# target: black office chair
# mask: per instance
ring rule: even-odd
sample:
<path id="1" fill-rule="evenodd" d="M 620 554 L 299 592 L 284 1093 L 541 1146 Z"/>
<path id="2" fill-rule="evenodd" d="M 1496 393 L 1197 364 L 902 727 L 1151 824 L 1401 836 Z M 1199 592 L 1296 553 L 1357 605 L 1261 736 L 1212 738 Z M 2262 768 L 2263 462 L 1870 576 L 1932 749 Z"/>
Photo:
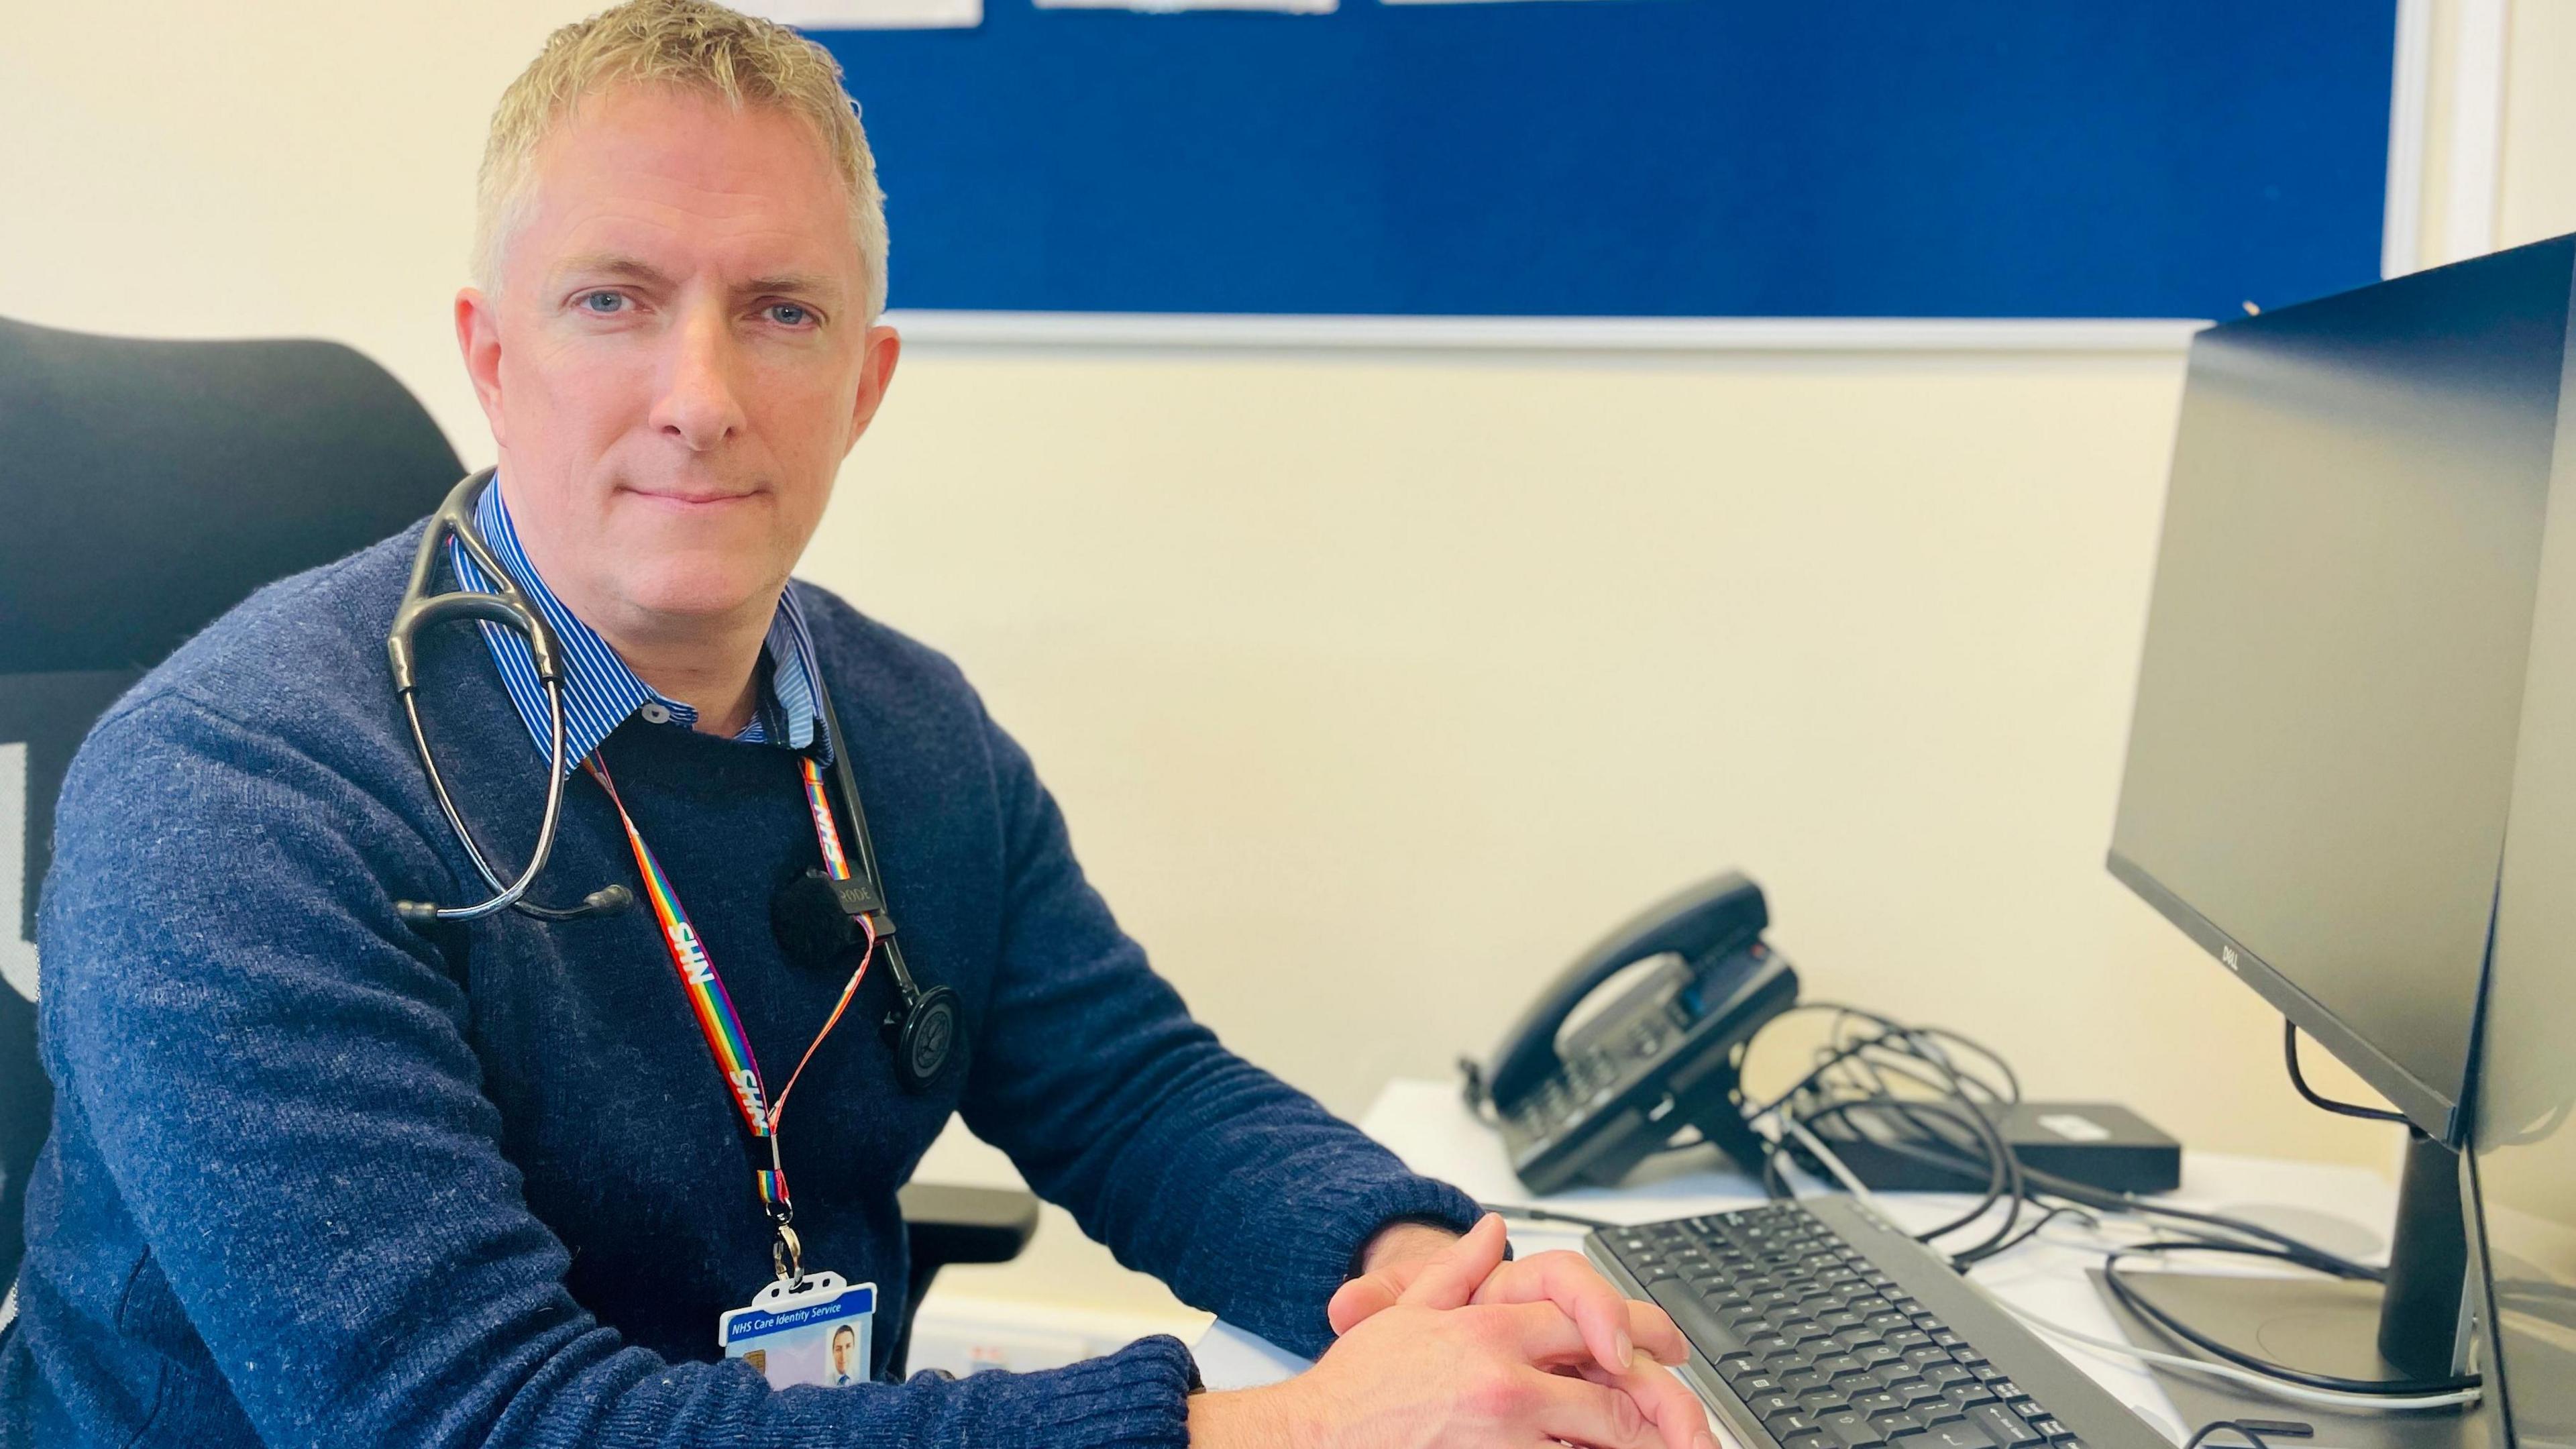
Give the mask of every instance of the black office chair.
<path id="1" fill-rule="evenodd" d="M 51 1092 L 34 1050 L 35 890 L 49 863 L 54 804 L 73 752 L 99 714 L 151 665 L 262 583 L 343 555 L 397 531 L 429 512 L 464 470 L 432 418 L 396 379 L 351 348 L 309 340 L 188 342 L 112 339 L 0 320 L 0 906 L 18 906 L 0 918 L 0 1210 L 0 1285 L 13 1284 L 22 1253 L 24 1183 L 50 1124 Z M 904 1191 L 912 1239 L 911 1296 L 891 1362 L 900 1369 L 921 1295 L 944 1264 L 1011 1260 L 1035 1232 L 1036 1202 L 1024 1192 L 921 1186 Z M 23 797 L 24 824 L 9 815 Z"/>

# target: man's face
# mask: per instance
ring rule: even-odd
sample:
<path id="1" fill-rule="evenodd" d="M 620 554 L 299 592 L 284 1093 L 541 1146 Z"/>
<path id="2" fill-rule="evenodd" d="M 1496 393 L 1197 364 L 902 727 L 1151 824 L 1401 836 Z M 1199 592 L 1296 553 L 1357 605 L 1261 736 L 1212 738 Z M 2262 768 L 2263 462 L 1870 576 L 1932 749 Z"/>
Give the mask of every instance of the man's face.
<path id="1" fill-rule="evenodd" d="M 459 340 L 499 447 L 504 492 L 536 568 L 579 615 L 610 632 L 681 637 L 707 622 L 763 621 L 823 513 L 838 466 L 871 418 L 896 363 L 894 332 L 863 325 L 867 280 L 850 229 L 846 187 L 821 136 L 794 114 L 661 87 L 628 86 L 588 98 L 541 143 L 519 223 L 505 240 L 496 296 L 468 288 L 456 303 Z"/>
<path id="2" fill-rule="evenodd" d="M 834 1333 L 830 1347 L 833 1369 L 836 1374 L 844 1374 L 848 1372 L 850 1356 L 856 1336 L 844 1330 Z"/>

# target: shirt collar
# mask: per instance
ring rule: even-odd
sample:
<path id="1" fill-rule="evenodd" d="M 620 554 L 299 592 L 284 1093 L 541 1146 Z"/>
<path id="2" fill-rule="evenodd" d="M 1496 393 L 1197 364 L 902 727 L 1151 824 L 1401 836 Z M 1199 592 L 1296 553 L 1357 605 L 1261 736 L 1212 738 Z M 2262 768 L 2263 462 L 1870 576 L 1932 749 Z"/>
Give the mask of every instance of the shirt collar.
<path id="1" fill-rule="evenodd" d="M 651 723 L 694 729 L 698 713 L 691 706 L 660 694 L 633 672 L 606 640 L 571 613 L 547 587 L 522 548 L 496 476 L 478 498 L 474 522 L 487 547 L 557 635 L 563 679 L 567 768 L 592 752 L 613 730 L 640 712 Z M 752 720 L 735 739 L 755 743 L 779 743 L 799 751 L 813 749 L 822 737 L 814 645 L 793 585 L 783 590 L 764 642 L 767 687 Z M 541 756 L 550 754 L 550 711 L 525 638 L 506 626 L 484 621 L 480 627 L 501 677 Z M 460 588 L 488 591 L 491 581 L 453 539 L 446 551 Z M 817 756 L 828 760 L 828 740 Z"/>

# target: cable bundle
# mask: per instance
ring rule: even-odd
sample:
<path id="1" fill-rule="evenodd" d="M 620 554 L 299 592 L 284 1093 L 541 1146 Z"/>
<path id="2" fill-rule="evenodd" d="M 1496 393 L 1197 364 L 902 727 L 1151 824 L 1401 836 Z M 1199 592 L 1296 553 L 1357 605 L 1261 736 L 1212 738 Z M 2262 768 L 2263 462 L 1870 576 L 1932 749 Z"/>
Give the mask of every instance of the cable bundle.
<path id="1" fill-rule="evenodd" d="M 1783 1014 L 1833 1012 L 1833 1026 L 1808 1071 L 1779 1096 L 1747 1112 L 1748 1121 L 1770 1141 L 1760 1178 L 1772 1198 L 1791 1197 L 1782 1157 L 1811 1175 L 1835 1180 L 1865 1202 L 1875 1197 L 1817 1135 L 1816 1125 L 1837 1120 L 1859 1131 L 1866 1120 L 1886 1130 L 1872 1138 L 1883 1149 L 1955 1176 L 1981 1194 L 1970 1210 L 1914 1236 L 1944 1253 L 1961 1273 L 2025 1243 L 2052 1222 L 2071 1217 L 2100 1232 L 2103 1214 L 2127 1215 L 2153 1227 L 2156 1237 L 2105 1248 L 2104 1281 L 2123 1306 L 2208 1357 L 2161 1353 L 2083 1334 L 2014 1310 L 2033 1326 L 2054 1336 L 2155 1364 L 2250 1383 L 2286 1398 L 2338 1407 L 2414 1409 L 2465 1404 L 2478 1396 L 2476 1375 L 2414 1381 L 2357 1380 L 2297 1369 L 2230 1347 L 2181 1322 L 2139 1293 L 2120 1271 L 2124 1259 L 2201 1251 L 2276 1260 L 2339 1278 L 2383 1283 L 2385 1272 L 2248 1221 L 2161 1204 L 2031 1169 L 2015 1159 L 1990 1113 L 2021 1100 L 2020 1082 L 2008 1062 L 1992 1049 L 1947 1028 L 1906 1025 L 1852 1005 L 1816 1001 Z M 1938 1240 L 1982 1227 L 1983 1235 L 1962 1249 L 1939 1247 Z"/>

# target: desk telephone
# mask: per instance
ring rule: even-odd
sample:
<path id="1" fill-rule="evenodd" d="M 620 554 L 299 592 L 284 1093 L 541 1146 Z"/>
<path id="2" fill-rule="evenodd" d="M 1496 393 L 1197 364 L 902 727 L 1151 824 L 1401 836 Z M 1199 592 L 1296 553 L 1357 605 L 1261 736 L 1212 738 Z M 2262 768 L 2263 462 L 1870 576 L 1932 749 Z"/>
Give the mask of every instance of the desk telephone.
<path id="1" fill-rule="evenodd" d="M 1793 1004 L 1798 988 L 1794 969 L 1760 938 L 1768 919 L 1764 897 L 1756 884 L 1732 871 L 1663 900 L 1618 928 L 1567 967 L 1514 1026 L 1486 1070 L 1467 1064 L 1467 1090 L 1471 1107 L 1490 1099 L 1514 1172 L 1534 1194 L 1582 1184 L 1612 1185 L 1687 1128 L 1694 1128 L 1748 1172 L 1758 1172 L 1766 1144 L 1744 1123 L 1739 1073 L 1743 1050 L 1755 1030 Z M 1671 957 L 1570 1033 L 1567 1020 L 1616 973 L 1658 956 Z"/>

